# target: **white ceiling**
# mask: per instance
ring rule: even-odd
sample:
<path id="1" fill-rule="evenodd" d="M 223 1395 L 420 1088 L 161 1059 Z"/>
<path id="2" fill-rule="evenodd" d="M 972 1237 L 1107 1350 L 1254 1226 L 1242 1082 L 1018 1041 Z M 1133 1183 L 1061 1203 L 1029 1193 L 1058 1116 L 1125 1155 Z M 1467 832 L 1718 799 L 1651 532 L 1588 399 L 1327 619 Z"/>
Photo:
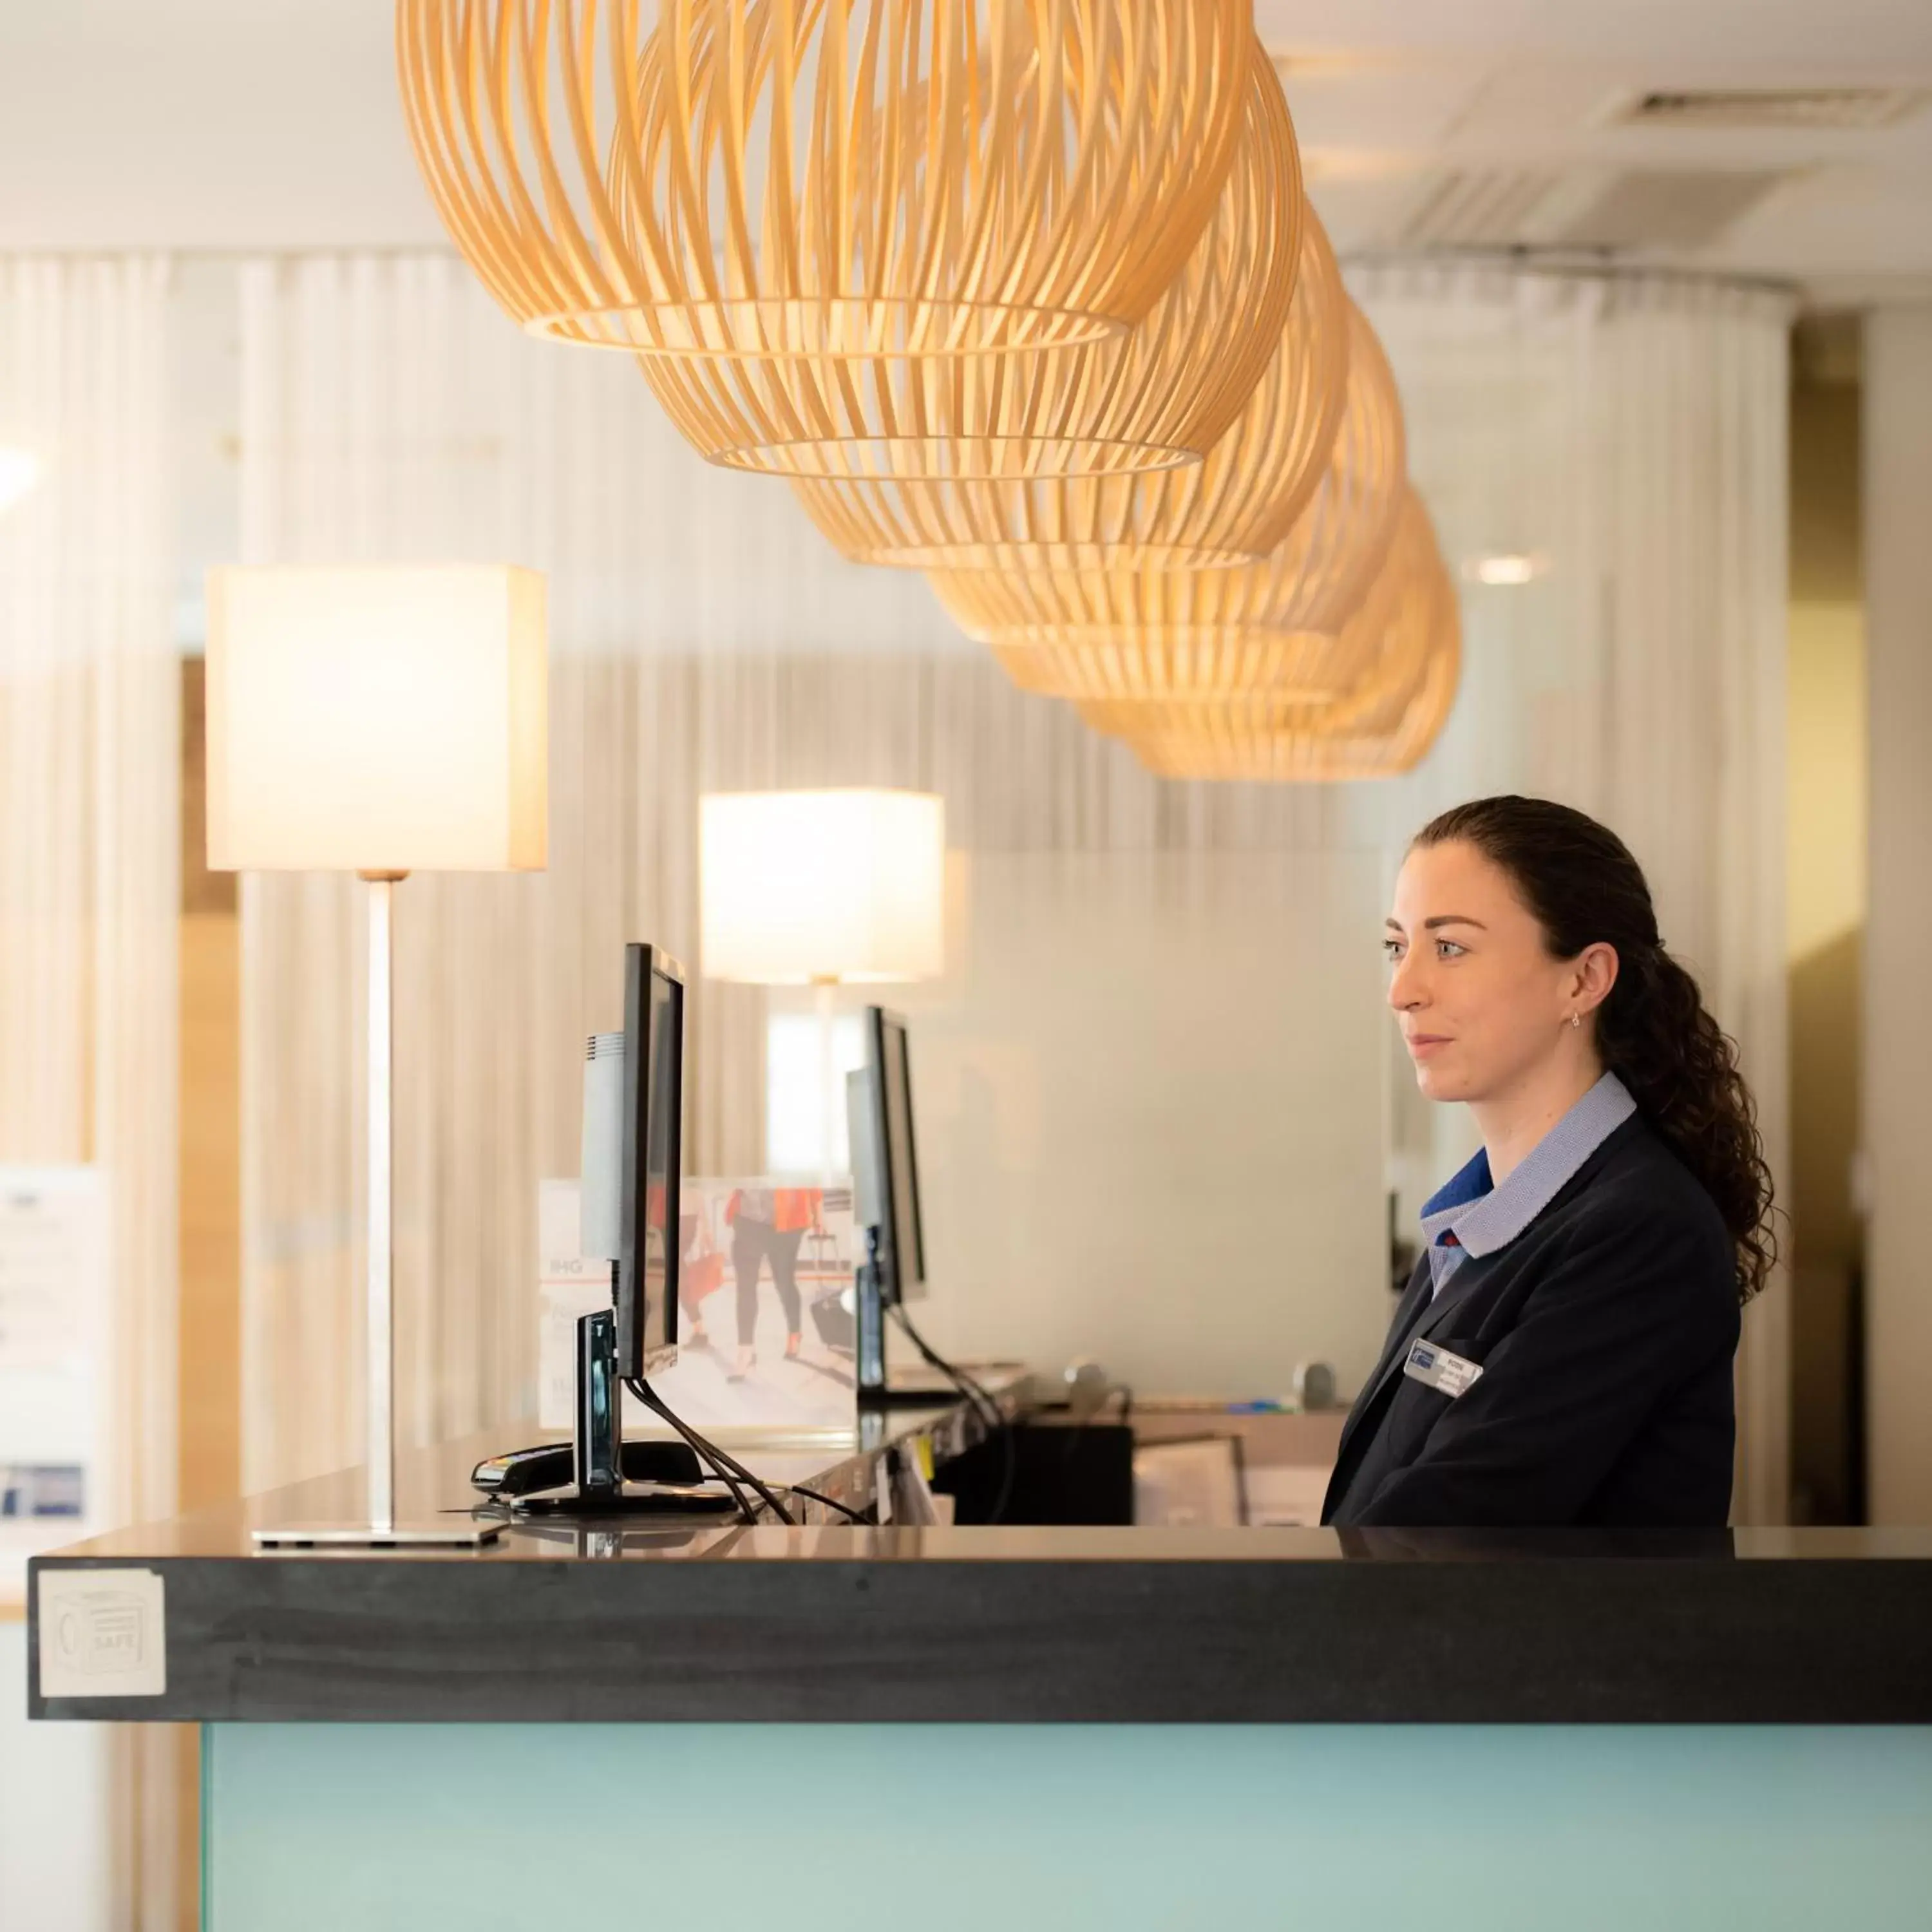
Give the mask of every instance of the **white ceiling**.
<path id="1" fill-rule="evenodd" d="M 1622 184 L 1623 209 L 1671 205 L 1675 186 L 1640 178 L 1653 171 L 1774 174 L 1765 193 L 1700 246 L 1639 252 L 1801 280 L 1822 302 L 1932 290 L 1932 110 L 1878 131 L 1657 129 L 1616 124 L 1616 109 L 1642 93 L 1694 88 L 1853 86 L 1932 87 L 1932 4 L 1927 0 L 1256 0 L 1257 28 L 1284 66 L 1316 201 L 1345 249 L 1396 247 L 1449 190 L 1487 212 L 1498 240 L 1532 242 L 1574 228 L 1558 218 Z M 442 235 L 418 182 L 395 100 L 386 0 L 0 0 L 0 248 L 74 249 L 152 245 L 191 250 L 437 244 Z M 1696 199 L 1714 208 L 1750 198 L 1718 182 Z"/>
<path id="2" fill-rule="evenodd" d="M 1639 250 L 1646 256 L 1797 280 L 1826 302 L 1932 290 L 1932 106 L 1879 130 L 1665 128 L 1624 124 L 1621 114 L 1645 94 L 1700 89 L 1856 87 L 1923 88 L 1932 100 L 1932 4 L 1906 0 L 1257 0 L 1257 26 L 1282 65 L 1316 200 L 1342 247 L 1358 250 L 1397 246 L 1445 176 L 1522 177 L 1562 208 L 1631 175 L 1684 175 L 1685 197 L 1718 205 L 1726 184 L 1697 177 L 1770 175 L 1767 190 L 1702 246 Z M 1534 221 L 1519 241 L 1542 238 Z"/>

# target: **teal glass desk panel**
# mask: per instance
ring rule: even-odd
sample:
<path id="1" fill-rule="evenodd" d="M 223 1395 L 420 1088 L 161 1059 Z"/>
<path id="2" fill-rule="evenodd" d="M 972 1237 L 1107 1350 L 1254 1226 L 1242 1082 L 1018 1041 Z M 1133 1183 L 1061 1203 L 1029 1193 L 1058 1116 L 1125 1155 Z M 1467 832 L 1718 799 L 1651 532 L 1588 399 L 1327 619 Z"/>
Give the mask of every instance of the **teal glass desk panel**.
<path id="1" fill-rule="evenodd" d="M 1826 1927 L 1918 1932 L 1932 1924 L 1932 1730 L 1813 1728 L 351 1726 L 222 1725 L 204 1731 L 205 1924 L 213 1932 L 864 1932 L 874 1927 L 935 1932 L 1190 1932 L 1318 1924 L 1491 1932 L 1780 1932 Z"/>

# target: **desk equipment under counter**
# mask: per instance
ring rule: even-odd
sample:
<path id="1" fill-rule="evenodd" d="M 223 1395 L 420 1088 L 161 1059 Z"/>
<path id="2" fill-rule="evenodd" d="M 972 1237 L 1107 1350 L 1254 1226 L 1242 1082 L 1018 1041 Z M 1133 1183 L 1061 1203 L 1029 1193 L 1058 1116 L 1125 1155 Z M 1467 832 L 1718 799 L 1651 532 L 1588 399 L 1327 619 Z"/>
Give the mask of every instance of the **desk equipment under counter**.
<path id="1" fill-rule="evenodd" d="M 208 1928 L 561 1927 L 830 1929 L 900 1923 L 1123 1928 L 1284 1925 L 1330 1912 L 1392 1927 L 1924 1927 L 1932 1880 L 1932 1531 L 1784 1531 L 1623 1534 L 1034 1528 L 519 1525 L 484 1551 L 256 1551 L 248 1527 L 264 1510 L 328 1506 L 355 1476 L 98 1540 L 37 1562 L 34 1587 L 76 1570 L 110 1595 L 130 1572 L 158 1576 L 165 1606 L 165 1682 L 144 1697 L 31 1696 L 34 1716 L 202 1723 Z M 854 1484 L 887 1438 L 963 1444 L 970 1414 L 945 1408 L 880 1418 L 872 1449 L 759 1456 L 760 1473 L 812 1486 Z M 460 1508 L 474 1444 L 405 1463 L 421 1498 Z"/>

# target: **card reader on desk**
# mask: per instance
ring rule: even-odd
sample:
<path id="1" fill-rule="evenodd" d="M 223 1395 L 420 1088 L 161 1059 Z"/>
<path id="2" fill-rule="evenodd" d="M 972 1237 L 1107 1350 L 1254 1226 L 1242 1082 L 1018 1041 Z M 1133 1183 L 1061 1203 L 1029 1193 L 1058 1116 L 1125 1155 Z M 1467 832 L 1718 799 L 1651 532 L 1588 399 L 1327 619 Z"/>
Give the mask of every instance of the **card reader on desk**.
<path id="1" fill-rule="evenodd" d="M 472 1474 L 472 1486 L 493 1498 L 508 1501 L 567 1486 L 574 1480 L 574 1444 L 565 1442 L 512 1451 L 490 1457 L 476 1465 Z M 696 1486 L 704 1482 L 704 1472 L 696 1453 L 682 1442 L 635 1441 L 621 1444 L 620 1474 L 626 1482 L 653 1482 L 680 1486 Z"/>

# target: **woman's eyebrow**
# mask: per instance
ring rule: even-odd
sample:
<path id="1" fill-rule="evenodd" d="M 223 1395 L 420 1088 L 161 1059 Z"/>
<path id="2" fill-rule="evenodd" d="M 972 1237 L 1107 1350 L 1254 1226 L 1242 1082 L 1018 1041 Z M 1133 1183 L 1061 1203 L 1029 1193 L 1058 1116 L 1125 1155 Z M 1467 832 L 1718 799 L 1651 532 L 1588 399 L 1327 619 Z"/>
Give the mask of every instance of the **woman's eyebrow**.
<path id="1" fill-rule="evenodd" d="M 1467 925 L 1480 930 L 1487 930 L 1483 922 L 1466 916 L 1457 915 L 1444 915 L 1427 919 L 1424 922 L 1424 930 L 1433 930 L 1450 925 Z"/>

